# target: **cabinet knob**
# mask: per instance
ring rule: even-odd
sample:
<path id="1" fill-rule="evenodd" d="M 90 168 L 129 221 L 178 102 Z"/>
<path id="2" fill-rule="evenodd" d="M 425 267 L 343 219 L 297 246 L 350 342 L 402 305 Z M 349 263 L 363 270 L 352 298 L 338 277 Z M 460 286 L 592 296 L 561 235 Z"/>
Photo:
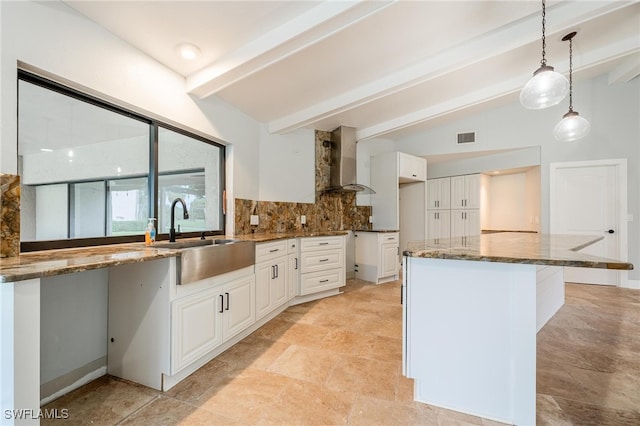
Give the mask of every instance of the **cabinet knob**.
<path id="1" fill-rule="evenodd" d="M 616 232 L 612 229 L 609 229 L 607 232 L 610 234 L 612 234 Z"/>

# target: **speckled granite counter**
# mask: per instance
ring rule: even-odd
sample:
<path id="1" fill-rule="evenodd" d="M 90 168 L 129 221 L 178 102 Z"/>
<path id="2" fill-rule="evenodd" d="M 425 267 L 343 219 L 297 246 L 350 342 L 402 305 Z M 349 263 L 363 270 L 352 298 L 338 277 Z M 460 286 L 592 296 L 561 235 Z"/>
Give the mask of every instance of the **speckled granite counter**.
<path id="1" fill-rule="evenodd" d="M 597 268 L 627 270 L 633 269 L 633 264 L 612 259 L 602 258 L 578 252 L 579 250 L 599 241 L 604 237 L 598 236 L 554 235 L 510 232 L 500 232 L 463 238 L 456 238 L 410 242 L 403 255 L 413 257 L 464 260 L 510 263 L 520 263 L 544 265 Z"/>
<path id="2" fill-rule="evenodd" d="M 84 271 L 158 259 L 177 256 L 180 251 L 171 249 L 160 249 L 146 246 L 142 243 L 131 243 L 68 249 L 50 250 L 25 253 L 16 257 L 0 259 L 0 282 L 11 282 Z"/>
<path id="3" fill-rule="evenodd" d="M 0 283 L 20 281 L 35 278 L 39 278 L 96 269 L 111 267 L 129 263 L 143 262 L 158 259 L 179 256 L 181 249 L 147 247 L 142 243 L 130 243 L 69 249 L 49 250 L 26 253 L 13 257 L 0 259 Z M 229 238 L 252 241 L 257 243 L 285 239 L 303 237 L 315 237 L 345 235 L 350 231 L 328 231 L 326 232 L 305 232 L 252 234 L 229 237 L 225 236 L 208 237 L 207 239 Z"/>
<path id="4" fill-rule="evenodd" d="M 350 231 L 326 231 L 314 232 L 297 231 L 293 232 L 273 233 L 260 233 L 240 235 L 229 237 L 235 239 L 253 241 L 257 243 L 272 241 L 283 239 L 313 237 L 319 237 L 347 235 Z"/>

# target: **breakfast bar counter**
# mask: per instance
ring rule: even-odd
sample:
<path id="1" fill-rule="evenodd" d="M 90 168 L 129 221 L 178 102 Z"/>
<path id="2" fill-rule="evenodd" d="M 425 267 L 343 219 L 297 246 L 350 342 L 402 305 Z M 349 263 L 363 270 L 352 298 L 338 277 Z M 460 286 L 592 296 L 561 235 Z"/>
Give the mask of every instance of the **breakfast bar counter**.
<path id="1" fill-rule="evenodd" d="M 411 242 L 404 252 L 403 273 L 403 375 L 415 379 L 414 400 L 510 424 L 536 425 L 536 334 L 564 303 L 564 266 L 631 270 L 634 266 L 627 262 L 581 254 L 580 250 L 600 240 L 601 236 L 568 236 L 520 233 L 493 233 L 461 238 Z"/>

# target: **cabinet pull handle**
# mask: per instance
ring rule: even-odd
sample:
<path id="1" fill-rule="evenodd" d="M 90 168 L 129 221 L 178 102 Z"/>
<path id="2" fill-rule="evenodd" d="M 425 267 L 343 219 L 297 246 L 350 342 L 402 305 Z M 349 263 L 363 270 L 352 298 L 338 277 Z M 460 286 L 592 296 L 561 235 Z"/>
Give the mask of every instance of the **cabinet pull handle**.
<path id="1" fill-rule="evenodd" d="M 278 278 L 279 276 L 279 265 L 275 265 L 275 278 Z"/>
<path id="2" fill-rule="evenodd" d="M 226 304 L 226 308 L 224 309 L 228 311 L 230 307 L 230 294 L 227 292 L 225 293 L 227 301 Z"/>
<path id="3" fill-rule="evenodd" d="M 296 257 L 295 256 L 294 261 L 295 266 L 294 269 L 297 270 L 298 268 L 298 258 Z"/>
<path id="4" fill-rule="evenodd" d="M 319 245 L 327 245 L 330 243 L 326 242 L 320 242 Z"/>
<path id="5" fill-rule="evenodd" d="M 330 260 L 327 258 L 325 259 L 320 259 L 319 262 L 325 262 Z"/>
<path id="6" fill-rule="evenodd" d="M 319 281 L 320 283 L 324 283 L 330 281 L 328 279 L 324 279 Z"/>
<path id="7" fill-rule="evenodd" d="M 224 296 L 222 295 L 220 295 L 221 302 L 220 306 L 220 310 L 219 313 L 223 313 L 224 311 Z"/>
<path id="8" fill-rule="evenodd" d="M 272 270 L 271 279 L 275 279 L 275 265 L 272 265 L 271 268 Z"/>
<path id="9" fill-rule="evenodd" d="M 397 248 L 397 255 L 399 255 L 399 245 Z"/>
<path id="10" fill-rule="evenodd" d="M 277 247 L 276 249 L 272 249 L 268 252 L 273 253 L 279 251 L 279 250 Z"/>

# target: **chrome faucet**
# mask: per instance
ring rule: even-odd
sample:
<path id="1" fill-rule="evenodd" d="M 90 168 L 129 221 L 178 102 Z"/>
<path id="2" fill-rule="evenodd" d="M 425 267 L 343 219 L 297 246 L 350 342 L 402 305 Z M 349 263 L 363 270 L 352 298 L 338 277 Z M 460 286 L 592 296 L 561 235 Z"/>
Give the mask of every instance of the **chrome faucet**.
<path id="1" fill-rule="evenodd" d="M 178 202 L 182 203 L 183 213 L 183 219 L 188 219 L 189 215 L 185 201 L 181 198 L 177 198 L 172 202 L 171 209 L 171 219 L 169 235 L 169 242 L 173 242 L 177 241 L 175 240 L 176 234 L 174 226 L 175 222 L 175 207 Z"/>

